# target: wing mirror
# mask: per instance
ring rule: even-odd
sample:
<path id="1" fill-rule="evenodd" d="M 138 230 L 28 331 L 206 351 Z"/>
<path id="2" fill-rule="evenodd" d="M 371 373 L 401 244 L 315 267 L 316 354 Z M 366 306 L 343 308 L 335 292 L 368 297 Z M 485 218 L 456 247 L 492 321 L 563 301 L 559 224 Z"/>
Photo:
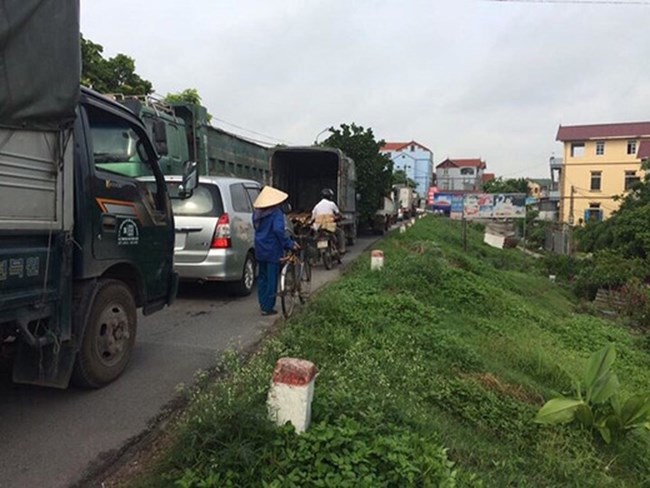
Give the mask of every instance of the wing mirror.
<path id="1" fill-rule="evenodd" d="M 190 198 L 198 185 L 199 180 L 198 169 L 198 163 L 193 161 L 186 161 L 184 165 L 183 177 L 181 185 L 179 187 L 178 194 L 179 198 L 184 199 Z"/>
<path id="2" fill-rule="evenodd" d="M 154 142 L 156 149 L 159 155 L 163 156 L 168 154 L 168 148 L 166 130 L 166 124 L 162 119 L 154 121 L 152 129 Z"/>

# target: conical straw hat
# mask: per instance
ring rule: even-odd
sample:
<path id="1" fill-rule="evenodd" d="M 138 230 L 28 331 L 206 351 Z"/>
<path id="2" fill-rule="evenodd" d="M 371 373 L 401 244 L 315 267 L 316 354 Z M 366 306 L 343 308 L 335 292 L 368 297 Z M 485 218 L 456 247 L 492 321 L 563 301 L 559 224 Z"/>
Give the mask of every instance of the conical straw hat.
<path id="1" fill-rule="evenodd" d="M 265 186 L 260 193 L 253 204 L 254 208 L 266 208 L 274 206 L 279 204 L 283 202 L 288 198 L 288 194 L 281 191 L 270 186 Z"/>

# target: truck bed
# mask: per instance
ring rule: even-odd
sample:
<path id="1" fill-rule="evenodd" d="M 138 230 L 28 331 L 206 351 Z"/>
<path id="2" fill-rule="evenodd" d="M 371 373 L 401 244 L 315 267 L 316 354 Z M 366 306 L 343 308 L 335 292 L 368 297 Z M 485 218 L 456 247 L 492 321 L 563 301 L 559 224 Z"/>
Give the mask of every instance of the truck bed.
<path id="1" fill-rule="evenodd" d="M 69 131 L 37 131 L 0 128 L 0 230 L 42 230 L 53 231 L 70 229 L 72 224 L 72 192 L 64 192 L 64 188 L 72 189 L 72 142 Z"/>

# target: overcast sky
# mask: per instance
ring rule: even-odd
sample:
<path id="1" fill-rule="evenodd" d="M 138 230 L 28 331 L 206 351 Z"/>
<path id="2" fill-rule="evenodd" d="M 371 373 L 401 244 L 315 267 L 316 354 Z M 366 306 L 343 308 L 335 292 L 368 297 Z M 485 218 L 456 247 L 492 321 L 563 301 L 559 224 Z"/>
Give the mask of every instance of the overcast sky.
<path id="1" fill-rule="evenodd" d="M 390 142 L 415 140 L 433 150 L 435 165 L 447 158 L 483 158 L 491 171 L 505 177 L 548 177 L 548 160 L 553 152 L 560 157 L 562 148 L 555 140 L 558 125 L 638 121 L 649 121 L 650 79 L 650 3 L 639 5 L 600 5 L 468 0 L 168 0 L 144 1 L 122 0 L 86 0 L 82 2 L 81 32 L 89 39 L 104 46 L 105 57 L 123 53 L 135 58 L 137 73 L 152 82 L 161 95 L 196 87 L 211 114 L 216 118 L 292 144 L 310 144 L 324 127 L 354 122 L 373 129 L 376 136 Z M 214 120 L 214 125 L 270 142 L 274 141 Z"/>

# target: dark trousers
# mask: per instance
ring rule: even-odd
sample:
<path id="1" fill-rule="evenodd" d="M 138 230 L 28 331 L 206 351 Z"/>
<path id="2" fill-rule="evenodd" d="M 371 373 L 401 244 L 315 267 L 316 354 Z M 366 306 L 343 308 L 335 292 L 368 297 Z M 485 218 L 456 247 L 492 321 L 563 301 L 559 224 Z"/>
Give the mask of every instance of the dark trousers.
<path id="1" fill-rule="evenodd" d="M 258 266 L 259 272 L 257 285 L 258 299 L 262 312 L 269 312 L 274 309 L 276 302 L 277 285 L 278 281 L 280 267 L 280 263 L 258 261 Z"/>

